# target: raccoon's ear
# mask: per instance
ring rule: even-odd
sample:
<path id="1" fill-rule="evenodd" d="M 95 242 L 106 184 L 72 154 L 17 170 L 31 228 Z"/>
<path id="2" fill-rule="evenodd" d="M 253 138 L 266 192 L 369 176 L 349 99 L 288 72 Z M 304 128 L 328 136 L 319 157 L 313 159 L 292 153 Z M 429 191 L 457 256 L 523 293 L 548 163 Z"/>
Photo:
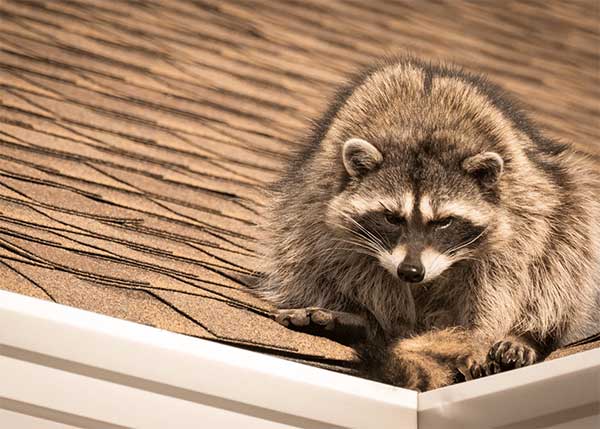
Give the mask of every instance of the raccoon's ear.
<path id="1" fill-rule="evenodd" d="M 484 152 L 465 159 L 462 164 L 465 171 L 478 180 L 484 187 L 489 188 L 493 187 L 499 179 L 503 171 L 504 162 L 500 155 L 494 152 Z"/>
<path id="2" fill-rule="evenodd" d="M 344 166 L 350 176 L 359 177 L 367 173 L 379 165 L 383 162 L 383 157 L 379 150 L 366 141 L 358 138 L 351 138 L 344 143 L 343 148 L 343 160 Z"/>

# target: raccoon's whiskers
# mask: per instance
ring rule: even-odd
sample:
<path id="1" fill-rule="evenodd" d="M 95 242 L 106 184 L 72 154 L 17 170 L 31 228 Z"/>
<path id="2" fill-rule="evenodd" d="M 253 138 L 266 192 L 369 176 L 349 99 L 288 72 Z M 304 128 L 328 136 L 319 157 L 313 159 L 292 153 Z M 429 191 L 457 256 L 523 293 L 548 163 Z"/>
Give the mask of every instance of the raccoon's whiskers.
<path id="1" fill-rule="evenodd" d="M 363 253 L 371 256 L 376 257 L 379 250 L 372 247 L 365 243 L 353 240 L 336 239 L 337 242 L 344 243 L 356 246 L 360 249 L 362 249 L 368 253 Z M 340 250 L 355 251 L 359 252 L 358 251 L 358 249 L 354 248 L 340 248 Z"/>
<path id="2" fill-rule="evenodd" d="M 468 260 L 477 261 L 478 259 L 471 257 L 472 252 L 467 249 L 466 251 L 460 252 L 461 250 L 480 239 L 486 231 L 484 228 L 477 236 L 472 239 L 460 244 L 455 247 L 440 253 L 436 256 L 430 266 L 435 266 L 435 265 L 439 258 L 443 256 L 449 258 L 452 264 L 460 260 Z"/>
<path id="3" fill-rule="evenodd" d="M 353 219 L 349 218 L 351 220 L 363 230 L 366 234 L 362 234 L 344 225 L 336 224 L 337 227 L 348 232 L 366 244 L 367 244 L 377 253 L 386 251 L 384 247 L 382 242 L 373 235 L 365 228 Z"/>
<path id="4" fill-rule="evenodd" d="M 484 228 L 477 236 L 470 240 L 444 252 L 442 253 L 448 256 L 453 256 L 452 254 L 456 253 L 458 251 L 472 244 L 481 238 L 487 230 L 487 228 Z"/>
<path id="5" fill-rule="evenodd" d="M 381 249 L 373 243 L 367 240 L 367 241 L 336 239 L 337 242 L 353 245 L 360 249 L 369 252 L 369 255 L 375 257 L 384 250 Z"/>
<path id="6" fill-rule="evenodd" d="M 377 237 L 374 233 L 370 231 L 346 213 L 339 209 L 335 209 L 339 214 L 350 221 L 355 225 L 363 232 L 365 236 L 363 237 L 355 231 L 351 229 L 346 227 L 346 230 L 362 238 L 364 238 L 371 242 L 378 247 L 380 251 L 385 251 L 385 247 L 383 241 L 381 237 Z"/>

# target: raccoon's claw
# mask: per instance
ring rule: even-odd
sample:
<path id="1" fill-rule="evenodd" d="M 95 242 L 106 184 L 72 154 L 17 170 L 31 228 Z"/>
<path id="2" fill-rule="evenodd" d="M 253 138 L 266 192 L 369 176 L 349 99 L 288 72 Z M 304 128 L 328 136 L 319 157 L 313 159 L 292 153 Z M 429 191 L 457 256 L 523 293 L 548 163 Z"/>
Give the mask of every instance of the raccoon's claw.
<path id="1" fill-rule="evenodd" d="M 497 363 L 503 371 L 530 365 L 536 362 L 538 358 L 537 352 L 529 346 L 520 342 L 507 340 L 503 340 L 495 343 L 490 349 L 488 355 L 488 361 Z"/>
<path id="2" fill-rule="evenodd" d="M 483 363 L 473 362 L 473 364 L 468 368 L 468 372 L 471 379 L 475 379 L 495 374 L 501 372 L 501 367 L 496 362 L 492 361 L 486 361 Z"/>
<path id="3" fill-rule="evenodd" d="M 475 379 L 499 373 L 501 370 L 500 366 L 495 362 L 487 360 L 482 363 L 475 361 L 473 358 L 469 357 L 460 362 L 457 368 L 457 372 L 455 375 L 454 382 L 456 383 Z"/>
<path id="4" fill-rule="evenodd" d="M 278 310 L 275 316 L 275 320 L 279 323 L 287 327 L 291 326 L 300 328 L 309 326 L 310 325 L 316 325 L 325 329 L 326 330 L 333 330 L 335 326 L 335 316 L 331 311 L 316 307 L 310 307 L 306 308 Z"/>
<path id="5" fill-rule="evenodd" d="M 529 346 L 516 340 L 503 340 L 495 343 L 490 349 L 484 362 L 479 362 L 469 359 L 459 367 L 459 372 L 463 375 L 465 380 L 469 380 L 476 379 L 532 364 L 537 361 L 537 354 L 535 350 Z M 461 381 L 460 377 L 457 381 Z"/>

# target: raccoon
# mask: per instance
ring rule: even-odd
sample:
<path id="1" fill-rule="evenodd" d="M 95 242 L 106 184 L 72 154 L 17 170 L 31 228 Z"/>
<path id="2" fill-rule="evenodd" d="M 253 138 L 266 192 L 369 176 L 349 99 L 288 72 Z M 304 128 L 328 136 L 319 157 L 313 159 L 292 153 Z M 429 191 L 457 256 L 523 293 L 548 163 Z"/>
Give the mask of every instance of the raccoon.
<path id="1" fill-rule="evenodd" d="M 282 179 L 274 185 L 265 225 L 264 277 L 256 290 L 279 307 L 276 319 L 284 325 L 325 336 L 356 347 L 365 364 L 366 375 L 377 380 L 422 391 L 444 386 L 458 379 L 471 379 L 535 363 L 554 349 L 600 330 L 600 181 L 589 159 L 566 145 L 544 137 L 510 97 L 497 86 L 454 65 L 427 63 L 414 58 L 388 58 L 361 72 L 337 93 L 332 105 L 315 126 L 304 151 L 296 155 Z"/>

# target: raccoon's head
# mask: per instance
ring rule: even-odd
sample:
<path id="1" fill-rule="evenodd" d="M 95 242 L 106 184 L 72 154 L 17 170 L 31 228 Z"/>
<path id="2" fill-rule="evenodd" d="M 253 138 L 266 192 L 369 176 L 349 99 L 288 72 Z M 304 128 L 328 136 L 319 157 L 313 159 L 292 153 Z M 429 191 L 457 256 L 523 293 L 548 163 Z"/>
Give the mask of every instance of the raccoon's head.
<path id="1" fill-rule="evenodd" d="M 503 160 L 496 152 L 486 152 L 464 155 L 455 150 L 446 142 L 427 141 L 421 144 L 403 145 L 394 144 L 391 151 L 389 143 L 376 146 L 362 139 L 352 137 L 343 144 L 341 159 L 347 176 L 345 188 L 328 204 L 327 221 L 344 249 L 369 255 L 394 276 L 404 282 L 415 283 L 431 282 L 459 261 L 466 261 L 478 258 L 485 247 L 489 230 L 497 226 L 497 209 L 494 194 L 503 170 Z"/>

